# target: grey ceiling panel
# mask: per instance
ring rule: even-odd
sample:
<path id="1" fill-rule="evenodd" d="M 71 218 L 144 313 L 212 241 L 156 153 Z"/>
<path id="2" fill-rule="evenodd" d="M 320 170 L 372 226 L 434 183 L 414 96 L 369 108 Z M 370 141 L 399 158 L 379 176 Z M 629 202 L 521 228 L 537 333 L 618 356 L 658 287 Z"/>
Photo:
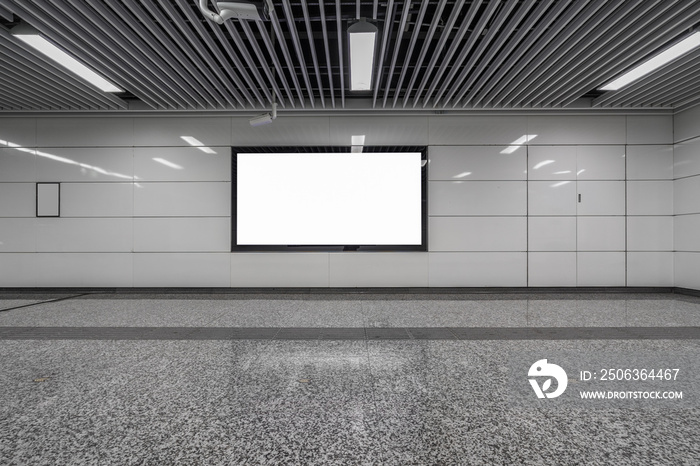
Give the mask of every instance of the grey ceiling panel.
<path id="1" fill-rule="evenodd" d="M 344 45 L 342 25 L 343 25 L 341 4 L 340 0 L 336 0 L 335 5 L 336 18 L 335 18 L 337 37 L 338 54 L 336 58 L 338 65 L 340 82 L 341 98 L 341 107 L 345 109 L 345 76 L 342 57 L 344 52 Z M 376 20 L 377 12 L 377 0 L 375 0 L 374 7 L 374 17 Z"/>
<path id="2" fill-rule="evenodd" d="M 579 9 L 586 5 L 583 1 L 575 3 L 566 0 L 555 3 L 542 20 L 533 25 L 527 33 L 521 40 L 518 47 L 510 56 L 506 62 L 498 68 L 498 72 L 484 84 L 484 89 L 477 85 L 474 90 L 464 95 L 466 100 L 464 107 L 469 103 L 476 107 L 487 107 L 491 100 L 500 93 L 509 91 L 512 81 L 532 59 L 536 57 L 542 46 L 555 39 L 557 21 L 561 22 L 560 17 L 565 22 L 572 21 Z M 544 35 L 552 32 L 549 36 Z"/>
<path id="3" fill-rule="evenodd" d="M 307 94 L 312 108 L 315 108 L 315 93 L 310 81 L 310 74 L 307 68 L 304 53 L 296 27 L 296 19 L 291 10 L 289 0 L 283 0 L 283 8 L 289 36 L 295 50 L 298 61 L 298 67 L 301 73 L 300 73 L 306 86 Z M 294 65 L 294 69 L 296 69 L 297 65 Z"/>
<path id="4" fill-rule="evenodd" d="M 386 106 L 388 95 L 391 88 L 391 81 L 393 80 L 395 68 L 399 55 L 400 48 L 395 46 L 387 78 L 387 83 L 384 89 L 384 94 L 382 107 Z M 409 12 L 411 8 L 411 0 L 405 3 L 401 16 L 401 19 L 398 30 L 398 35 L 396 40 L 396 44 L 400 44 L 405 30 Z M 358 0 L 358 6 L 360 3 Z"/>
<path id="5" fill-rule="evenodd" d="M 409 63 L 416 49 L 417 40 L 420 34 L 426 10 L 427 10 L 428 2 L 421 2 L 421 6 L 416 19 L 412 26 L 413 29 L 407 51 L 403 55 L 403 59 Z M 401 89 L 409 67 L 407 66 L 402 66 L 400 72 L 395 89 Z M 396 106 L 397 101 L 399 97 L 399 92 L 394 92 L 392 108 Z"/>
<path id="6" fill-rule="evenodd" d="M 700 50 L 697 50 L 671 63 L 667 66 L 659 69 L 634 83 L 617 92 L 609 92 L 597 98 L 593 102 L 594 106 L 612 106 L 621 104 L 623 102 L 629 102 L 630 98 L 640 97 L 644 98 L 648 95 L 656 95 L 662 90 L 670 86 L 677 84 L 681 84 L 688 79 L 693 77 L 696 71 L 700 70 Z M 639 91 L 644 88 L 644 93 Z"/>
<path id="7" fill-rule="evenodd" d="M 600 84 L 596 82 L 589 82 L 590 78 L 596 79 L 596 74 L 585 73 L 588 64 L 595 62 L 595 58 L 620 42 L 620 34 L 624 32 L 623 18 L 635 22 L 644 16 L 655 3 L 650 1 L 637 0 L 619 4 L 622 8 L 609 14 L 605 11 L 601 23 L 589 32 L 583 31 L 579 33 L 578 43 L 568 53 L 556 58 L 556 62 L 550 65 L 551 72 L 562 78 L 546 83 L 532 93 L 532 100 L 536 106 L 543 106 L 551 102 L 561 104 L 560 100 L 571 94 L 577 88 L 589 89 Z M 590 41 L 586 41 L 586 35 L 590 35 Z"/>
<path id="8" fill-rule="evenodd" d="M 314 37 L 314 33 L 309 18 L 309 12 L 306 0 L 301 0 L 301 4 L 304 17 L 304 22 L 309 43 L 309 48 L 311 52 L 316 79 L 317 90 L 320 94 L 321 106 L 325 108 L 324 86 L 321 77 L 316 51 L 316 47 Z"/>
<path id="9" fill-rule="evenodd" d="M 32 90 L 37 93 L 42 92 L 47 93 L 51 96 L 39 109 L 45 106 L 51 106 L 52 99 L 68 103 L 55 106 L 59 108 L 86 109 L 93 107 L 102 108 L 110 108 L 116 106 L 118 102 L 113 103 L 100 92 L 95 92 L 86 85 L 78 83 L 58 66 L 45 62 L 28 51 L 26 46 L 9 41 L 0 41 L 0 59 L 4 64 L 4 70 L 8 73 L 14 72 L 22 78 L 22 82 L 26 84 L 32 83 Z M 16 89 L 8 89 L 5 95 L 11 96 Z M 0 37 L 7 32 L 0 30 Z"/>
<path id="10" fill-rule="evenodd" d="M 447 0 L 440 0 L 440 1 L 437 7 L 433 12 L 432 19 L 430 19 L 430 24 L 427 35 L 419 46 L 421 50 L 416 62 L 413 64 L 412 71 L 412 76 L 404 93 L 403 107 L 405 108 L 408 101 L 413 94 L 414 85 L 416 82 L 422 70 L 422 66 L 428 53 L 434 53 L 429 44 L 432 44 L 437 29 L 445 7 L 447 4 Z"/>
<path id="11" fill-rule="evenodd" d="M 303 80 L 303 75 L 309 73 L 305 70 L 298 72 L 290 53 L 290 46 L 294 47 L 291 40 L 277 40 L 276 43 L 280 49 L 275 48 L 275 52 L 280 52 L 284 57 L 287 69 L 286 70 L 287 74 L 291 77 L 296 93 L 298 97 L 299 103 L 302 108 L 306 108 L 306 97 L 300 84 L 300 76 Z M 273 9 L 270 13 L 270 18 L 277 39 L 285 38 L 278 17 L 277 9 Z M 309 98 L 313 100 L 313 95 L 309 96 Z"/>
<path id="12" fill-rule="evenodd" d="M 481 49 L 478 54 L 472 54 L 465 66 L 461 66 L 462 60 L 460 60 L 460 66 L 454 66 L 435 98 L 433 105 L 436 108 L 439 104 L 442 96 L 446 94 L 445 101 L 449 102 L 458 90 L 460 86 L 468 88 L 473 82 L 475 78 L 485 70 L 487 66 L 492 66 L 493 61 L 496 56 L 501 53 L 501 48 L 506 42 L 518 29 L 518 27 L 529 12 L 529 7 L 535 6 L 535 2 L 525 3 L 525 7 L 518 10 L 516 15 L 511 17 L 508 24 L 504 28 L 498 27 L 491 27 L 487 32 L 489 35 L 489 42 L 495 40 L 494 46 L 487 48 L 487 42 L 485 41 L 480 44 Z M 508 16 L 509 10 L 504 9 L 501 13 L 502 21 Z M 452 84 L 454 77 L 461 67 L 461 73 L 456 79 L 457 86 Z M 514 8 L 518 2 L 512 2 L 508 8 Z M 470 76 L 471 80 L 467 82 L 467 76 Z M 478 67 L 476 64 L 477 60 L 479 63 Z M 429 90 L 429 95 L 433 92 Z M 476 2 L 472 7 L 476 6 Z M 486 56 L 481 57 L 482 54 Z"/>
<path id="13" fill-rule="evenodd" d="M 551 55 L 539 65 L 537 71 L 528 76 L 527 84 L 520 89 L 515 100 L 515 106 L 536 105 L 542 105 L 542 101 L 537 99 L 555 82 L 546 80 L 545 74 L 558 74 L 577 67 L 591 59 L 595 54 L 594 50 L 601 41 L 600 37 L 613 28 L 619 27 L 615 19 L 636 10 L 640 9 L 640 0 L 631 0 L 624 2 L 608 2 L 601 8 L 593 11 L 593 16 L 579 28 L 571 31 L 572 35 Z M 548 100 L 545 104 L 552 104 Z"/>
<path id="14" fill-rule="evenodd" d="M 273 0 L 269 21 L 253 23 L 233 19 L 220 26 L 204 18 L 195 0 L 63 0 L 57 3 L 43 0 L 0 0 L 0 110 L 120 111 L 126 109 L 260 111 L 277 102 L 281 110 L 390 110 L 410 112 L 442 111 L 455 109 L 564 108 L 587 106 L 602 108 L 681 108 L 700 103 L 700 52 L 693 52 L 619 91 L 602 93 L 598 88 L 700 26 L 700 1 L 642 0 L 437 0 L 433 1 L 363 0 Z M 47 38 L 126 91 L 122 94 L 106 94 L 45 58 L 11 35 L 11 28 L 22 22 L 32 25 Z M 362 16 L 379 27 L 373 89 L 369 92 L 350 92 L 347 26 Z"/>
<path id="15" fill-rule="evenodd" d="M 428 90 L 427 94 L 423 98 L 423 106 L 425 106 L 446 68 L 446 64 L 450 62 L 473 20 L 480 5 L 480 1 L 472 5 L 468 12 L 466 17 L 459 28 L 455 29 L 455 25 L 465 2 L 460 1 L 455 4 L 445 27 L 436 47 L 433 50 L 433 54 L 428 65 L 428 70 L 434 70 L 436 65 L 442 54 L 442 51 L 449 41 L 451 42 L 445 57 L 439 69 L 434 73 L 426 73 L 423 77 L 416 93 L 413 106 L 416 107 L 429 80 L 433 83 Z M 488 11 L 480 18 L 484 23 L 497 7 L 500 3 L 492 2 Z M 476 28 L 468 37 L 476 39 L 480 34 L 481 27 L 478 24 Z M 471 48 L 469 43 L 465 46 L 462 46 L 463 53 L 468 53 Z M 454 70 L 459 69 L 461 62 L 453 64 L 452 69 Z M 454 39 L 450 40 L 454 30 L 456 33 Z"/>
<path id="16" fill-rule="evenodd" d="M 332 108 L 336 108 L 335 99 L 335 90 L 333 82 L 333 74 L 330 56 L 329 37 L 329 30 L 326 23 L 324 2 L 319 2 L 319 8 L 320 20 L 322 32 L 325 55 L 327 76 L 331 98 Z"/>
<path id="17" fill-rule="evenodd" d="M 13 20 L 12 13 L 7 9 L 4 6 L 0 5 L 0 17 L 6 20 L 7 21 L 11 21 Z"/>
<path id="18" fill-rule="evenodd" d="M 700 12 L 700 2 L 673 2 L 661 1 L 655 9 L 637 21 L 632 21 L 627 24 L 624 34 L 620 36 L 615 44 L 607 47 L 588 68 L 585 75 L 589 83 L 593 80 L 601 85 L 605 84 L 626 71 L 649 58 L 651 52 L 668 47 L 669 43 L 687 35 L 688 29 L 697 23 L 697 16 Z M 573 95 L 581 92 L 588 87 L 581 86 L 567 91 L 564 103 L 570 102 Z M 640 90 L 642 95 L 646 90 Z M 675 106 L 670 102 L 669 107 Z"/>
<path id="19" fill-rule="evenodd" d="M 372 84 L 374 88 L 372 106 L 376 108 L 376 103 L 379 90 L 382 85 L 383 66 L 387 52 L 387 45 L 393 24 L 394 4 L 394 0 L 388 0 L 384 16 L 385 18 L 383 30 L 377 35 L 382 37 L 381 44 L 379 51 L 378 60 L 375 59 L 375 66 L 377 66 L 375 73 L 375 78 Z M 388 77 L 385 81 L 385 85 L 389 81 Z M 385 20 L 389 17 L 389 21 Z"/>

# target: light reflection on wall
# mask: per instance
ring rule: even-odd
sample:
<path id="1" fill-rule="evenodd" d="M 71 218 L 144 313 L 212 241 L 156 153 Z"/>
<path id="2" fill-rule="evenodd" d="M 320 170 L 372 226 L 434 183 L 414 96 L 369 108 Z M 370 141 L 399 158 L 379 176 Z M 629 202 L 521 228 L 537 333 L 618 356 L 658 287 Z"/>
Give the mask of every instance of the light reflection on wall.
<path id="1" fill-rule="evenodd" d="M 80 162 L 64 157 L 59 156 L 34 149 L 27 148 L 11 142 L 0 139 L 0 148 L 4 146 L 15 149 L 18 151 L 27 153 L 52 160 L 62 163 L 78 166 L 85 170 L 93 171 L 93 172 L 108 176 L 112 176 L 118 178 L 131 180 L 138 179 L 138 177 L 117 173 L 95 166 Z"/>

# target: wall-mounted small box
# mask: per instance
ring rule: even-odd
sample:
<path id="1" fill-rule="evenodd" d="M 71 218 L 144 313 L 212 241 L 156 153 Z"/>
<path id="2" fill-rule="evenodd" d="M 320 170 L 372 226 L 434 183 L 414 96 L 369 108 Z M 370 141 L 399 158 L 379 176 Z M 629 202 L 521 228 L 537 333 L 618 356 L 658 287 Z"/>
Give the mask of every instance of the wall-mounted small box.
<path id="1" fill-rule="evenodd" d="M 36 217 L 60 217 L 60 183 L 36 183 Z"/>

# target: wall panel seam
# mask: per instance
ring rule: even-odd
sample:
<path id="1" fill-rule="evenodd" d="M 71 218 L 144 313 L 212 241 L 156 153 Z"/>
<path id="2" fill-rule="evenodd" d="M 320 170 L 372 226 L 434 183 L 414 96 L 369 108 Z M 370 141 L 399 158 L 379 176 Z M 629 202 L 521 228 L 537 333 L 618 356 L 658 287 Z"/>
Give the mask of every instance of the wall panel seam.
<path id="1" fill-rule="evenodd" d="M 686 180 L 684 179 L 696 178 L 700 177 L 700 173 L 692 175 L 691 175 L 675 178 L 672 180 L 670 181 Z"/>

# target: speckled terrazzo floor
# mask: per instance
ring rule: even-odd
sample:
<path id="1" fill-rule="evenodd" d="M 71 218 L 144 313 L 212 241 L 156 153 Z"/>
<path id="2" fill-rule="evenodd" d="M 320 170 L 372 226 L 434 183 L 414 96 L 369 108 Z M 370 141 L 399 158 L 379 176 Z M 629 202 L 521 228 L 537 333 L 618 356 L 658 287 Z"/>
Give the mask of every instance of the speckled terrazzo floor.
<path id="1" fill-rule="evenodd" d="M 374 340 L 88 340 L 0 340 L 0 464 L 182 465 L 336 465 L 607 464 L 700 464 L 700 411 L 698 407 L 584 410 L 571 407 L 552 412 L 512 404 L 503 371 L 512 355 L 528 351 L 637 352 L 700 354 L 700 339 L 545 341 Z M 492 295 L 476 296 L 336 295 L 178 296 L 93 294 L 80 297 L 0 297 L 0 310 L 16 307 L 10 300 L 43 303 L 0 312 L 0 327 L 137 327 L 141 326 L 190 327 L 470 327 L 662 327 L 697 326 L 700 319 L 700 299 L 670 294 L 620 295 Z"/>
<path id="2" fill-rule="evenodd" d="M 43 295 L 34 299 L 30 293 L 21 300 L 19 295 L 0 296 L 0 326 L 133 327 L 330 327 L 338 328 L 371 327 L 654 327 L 700 326 L 700 298 L 683 295 L 646 293 L 550 294 L 469 294 L 461 295 L 351 294 L 213 294 L 180 294 L 160 295 L 91 293 L 79 295 Z"/>

